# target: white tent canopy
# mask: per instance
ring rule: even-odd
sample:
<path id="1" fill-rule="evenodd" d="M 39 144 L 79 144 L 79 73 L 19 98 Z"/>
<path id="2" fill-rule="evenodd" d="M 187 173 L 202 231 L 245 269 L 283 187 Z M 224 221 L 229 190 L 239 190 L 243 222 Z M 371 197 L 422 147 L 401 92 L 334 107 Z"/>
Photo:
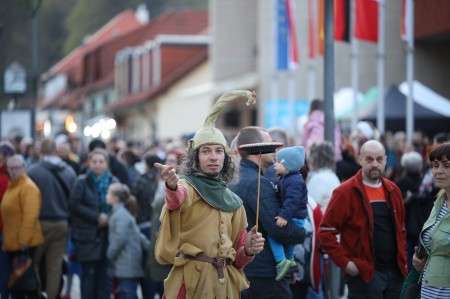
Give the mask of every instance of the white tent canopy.
<path id="1" fill-rule="evenodd" d="M 438 94 L 418 81 L 413 81 L 413 100 L 417 103 L 426 108 L 437 113 L 445 116 L 450 118 L 450 100 Z M 408 82 L 404 81 L 399 87 L 399 90 L 406 96 L 408 96 L 409 92 Z"/>
<path id="2" fill-rule="evenodd" d="M 354 107 L 354 89 L 350 87 L 343 87 L 334 93 L 334 115 L 336 120 L 343 120 L 345 119 L 350 120 L 355 110 Z M 376 107 L 377 94 L 376 88 L 372 88 L 365 94 L 357 91 L 358 119 L 366 118 Z"/>

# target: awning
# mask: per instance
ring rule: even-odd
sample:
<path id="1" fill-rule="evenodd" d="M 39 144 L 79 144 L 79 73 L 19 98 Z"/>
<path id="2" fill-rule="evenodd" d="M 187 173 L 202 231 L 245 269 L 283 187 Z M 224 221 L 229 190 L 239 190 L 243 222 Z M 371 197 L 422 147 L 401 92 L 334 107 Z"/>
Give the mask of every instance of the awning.
<path id="1" fill-rule="evenodd" d="M 450 100 L 438 94 L 431 89 L 421 83 L 417 81 L 413 81 L 413 98 L 414 102 L 438 114 L 448 117 L 450 117 Z M 409 89 L 408 82 L 404 81 L 399 87 L 400 92 L 407 96 L 409 93 Z"/>
<path id="2" fill-rule="evenodd" d="M 414 100 L 413 104 L 414 120 L 414 131 L 421 130 L 431 137 L 440 132 L 447 131 L 450 126 L 450 117 L 448 116 L 450 112 L 450 102 L 444 98 L 433 96 L 433 94 L 421 89 L 420 85 L 415 85 L 414 90 Z M 385 102 L 385 113 L 384 117 L 385 121 L 385 129 L 392 131 L 406 131 L 406 105 L 407 99 L 405 95 L 397 86 L 393 85 L 387 91 L 384 98 Z M 375 125 L 377 122 L 377 104 L 372 111 L 367 117 L 361 119 L 372 121 Z M 422 101 L 423 99 L 429 104 L 425 105 Z"/>
<path id="3" fill-rule="evenodd" d="M 354 97 L 354 89 L 350 87 L 345 87 L 337 91 L 334 95 L 334 114 L 336 120 L 350 120 L 352 117 L 355 110 L 353 101 Z M 358 119 L 362 119 L 370 115 L 372 111 L 376 110 L 376 105 L 378 94 L 378 90 L 376 87 L 372 87 L 371 89 L 364 94 L 360 92 L 357 93 L 358 113 Z"/>
<path id="4" fill-rule="evenodd" d="M 416 92 L 417 88 L 415 86 L 414 91 L 414 100 L 413 105 L 414 115 L 414 119 L 434 119 L 447 118 L 446 114 L 450 114 L 450 101 L 443 99 L 434 98 L 430 97 L 425 100 L 433 104 L 424 105 L 416 100 L 420 94 Z M 406 119 L 406 106 L 407 96 L 396 86 L 392 85 L 387 91 L 384 98 L 385 102 L 385 119 Z M 373 110 L 366 118 L 373 119 L 377 119 L 377 102 Z"/>

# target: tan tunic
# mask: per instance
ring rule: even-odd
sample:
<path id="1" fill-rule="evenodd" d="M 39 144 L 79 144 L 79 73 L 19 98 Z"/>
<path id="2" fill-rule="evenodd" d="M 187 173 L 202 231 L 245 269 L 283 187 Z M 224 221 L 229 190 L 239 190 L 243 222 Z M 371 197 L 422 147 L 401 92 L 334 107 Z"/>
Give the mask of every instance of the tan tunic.
<path id="1" fill-rule="evenodd" d="M 234 261 L 236 254 L 235 246 L 239 235 L 247 226 L 245 210 L 243 206 L 232 212 L 225 212 L 214 208 L 204 201 L 189 183 L 181 179 L 179 183 L 187 190 L 187 196 L 180 207 L 172 211 L 164 207 L 161 214 L 161 226 L 156 245 L 155 256 L 159 263 L 175 265 L 164 282 L 165 296 L 169 299 L 176 298 L 184 281 L 186 289 L 186 298 L 199 298 L 204 299 L 209 298 L 228 299 L 240 298 L 240 291 L 249 287 L 248 282 L 242 270 L 237 270 L 233 264 L 227 265 L 224 270 L 225 282 L 219 283 L 217 270 L 212 264 L 204 262 L 184 259 L 175 256 L 179 253 L 195 256 L 201 253 L 210 257 L 228 258 Z"/>

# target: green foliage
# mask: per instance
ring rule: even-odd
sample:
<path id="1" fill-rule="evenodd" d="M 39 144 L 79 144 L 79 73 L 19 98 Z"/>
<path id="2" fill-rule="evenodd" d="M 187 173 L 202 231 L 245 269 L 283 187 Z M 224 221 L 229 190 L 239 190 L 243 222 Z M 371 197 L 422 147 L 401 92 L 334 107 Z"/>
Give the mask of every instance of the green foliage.
<path id="1" fill-rule="evenodd" d="M 39 27 L 39 40 L 41 52 L 40 61 L 42 61 L 43 71 L 47 70 L 56 63 L 63 57 L 63 53 L 62 49 L 68 33 L 65 24 L 65 16 L 67 16 L 74 6 L 75 0 L 44 0 L 43 4 L 39 12 L 39 18 L 40 22 Z"/>
<path id="2" fill-rule="evenodd" d="M 134 0 L 78 0 L 67 19 L 66 24 L 69 34 L 64 44 L 63 52 L 66 54 L 82 43 L 84 38 L 94 33 L 120 12 L 126 9 L 131 9 L 135 10 L 139 4 L 146 4 L 151 18 L 158 16 L 166 10 L 172 8 L 180 8 L 207 9 L 208 0 L 148 0 L 144 1 Z"/>

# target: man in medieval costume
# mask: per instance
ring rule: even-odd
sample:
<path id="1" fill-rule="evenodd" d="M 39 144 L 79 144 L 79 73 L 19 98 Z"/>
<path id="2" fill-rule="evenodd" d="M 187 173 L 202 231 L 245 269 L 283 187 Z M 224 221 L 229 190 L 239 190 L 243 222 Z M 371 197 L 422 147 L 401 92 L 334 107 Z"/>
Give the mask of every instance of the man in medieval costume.
<path id="1" fill-rule="evenodd" d="M 230 91 L 221 96 L 213 107 L 203 126 L 188 143 L 187 152 L 183 159 L 177 175 L 176 169 L 167 165 L 155 164 L 161 171 L 161 176 L 165 181 L 166 186 L 165 205 L 161 214 L 161 227 L 156 244 L 155 255 L 158 262 L 162 264 L 173 264 L 172 270 L 164 281 L 165 297 L 169 299 L 182 298 L 199 298 L 204 299 L 213 298 L 224 299 L 240 298 L 240 292 L 250 286 L 243 272 L 243 267 L 252 261 L 253 257 L 263 249 L 265 240 L 254 226 L 247 232 L 247 220 L 242 200 L 226 186 L 235 179 L 236 169 L 230 155 L 230 150 L 224 136 L 214 125 L 216 119 L 222 109 L 229 101 L 246 100 L 248 104 L 255 102 L 255 94 L 248 91 Z"/>

